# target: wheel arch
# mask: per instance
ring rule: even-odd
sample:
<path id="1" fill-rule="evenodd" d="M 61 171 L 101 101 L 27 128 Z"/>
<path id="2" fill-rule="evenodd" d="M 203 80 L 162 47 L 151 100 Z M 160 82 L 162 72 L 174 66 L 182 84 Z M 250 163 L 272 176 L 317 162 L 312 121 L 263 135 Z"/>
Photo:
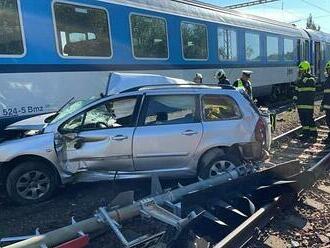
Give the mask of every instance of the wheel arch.
<path id="1" fill-rule="evenodd" d="M 214 154 L 215 153 L 220 154 L 222 151 L 223 155 L 224 155 L 231 152 L 233 153 L 237 153 L 241 158 L 241 153 L 239 149 L 239 145 L 237 144 L 235 144 L 231 146 L 220 146 L 212 147 L 203 152 L 201 156 L 199 157 L 197 165 L 197 174 L 199 174 L 200 170 L 203 165 L 202 164 L 202 160 L 203 160 L 208 156 L 212 157 Z"/>
<path id="2" fill-rule="evenodd" d="M 41 162 L 46 166 L 47 166 L 52 169 L 52 170 L 56 176 L 56 180 L 57 184 L 61 184 L 62 182 L 60 175 L 56 167 L 52 162 L 45 158 L 41 156 L 29 154 L 25 154 L 27 155 L 21 155 L 17 157 L 16 157 L 9 161 L 4 163 L 0 166 L 0 182 L 5 183 L 7 177 L 12 170 L 20 163 L 26 161 L 36 161 Z"/>

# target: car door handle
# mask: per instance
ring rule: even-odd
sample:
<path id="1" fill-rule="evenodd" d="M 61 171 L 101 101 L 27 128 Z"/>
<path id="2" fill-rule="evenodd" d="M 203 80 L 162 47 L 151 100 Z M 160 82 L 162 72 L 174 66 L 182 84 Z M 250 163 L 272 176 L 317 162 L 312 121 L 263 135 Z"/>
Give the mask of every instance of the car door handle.
<path id="1" fill-rule="evenodd" d="M 199 133 L 196 131 L 191 130 L 187 130 L 183 132 L 182 131 L 182 135 L 189 136 L 195 135 Z"/>
<path id="2" fill-rule="evenodd" d="M 128 139 L 128 136 L 121 135 L 117 135 L 111 138 L 113 139 L 111 140 L 120 141 Z"/>

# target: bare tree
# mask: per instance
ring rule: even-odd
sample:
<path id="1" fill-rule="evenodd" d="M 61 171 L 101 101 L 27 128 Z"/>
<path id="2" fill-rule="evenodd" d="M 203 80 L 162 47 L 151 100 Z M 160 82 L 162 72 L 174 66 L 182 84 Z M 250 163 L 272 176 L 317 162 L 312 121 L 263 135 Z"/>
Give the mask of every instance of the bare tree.
<path id="1" fill-rule="evenodd" d="M 308 29 L 317 30 L 315 31 L 320 31 L 321 28 L 320 25 L 316 25 L 313 19 L 313 17 L 311 13 L 307 19 L 307 21 L 306 28 Z"/>

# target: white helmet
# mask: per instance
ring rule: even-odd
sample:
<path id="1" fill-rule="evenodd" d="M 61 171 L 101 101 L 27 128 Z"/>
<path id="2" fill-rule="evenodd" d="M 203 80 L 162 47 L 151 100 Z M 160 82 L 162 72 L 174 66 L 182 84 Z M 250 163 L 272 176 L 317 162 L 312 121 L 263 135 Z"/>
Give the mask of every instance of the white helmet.
<path id="1" fill-rule="evenodd" d="M 215 76 L 216 79 L 220 79 L 226 76 L 225 71 L 222 69 L 220 69 L 216 71 Z"/>

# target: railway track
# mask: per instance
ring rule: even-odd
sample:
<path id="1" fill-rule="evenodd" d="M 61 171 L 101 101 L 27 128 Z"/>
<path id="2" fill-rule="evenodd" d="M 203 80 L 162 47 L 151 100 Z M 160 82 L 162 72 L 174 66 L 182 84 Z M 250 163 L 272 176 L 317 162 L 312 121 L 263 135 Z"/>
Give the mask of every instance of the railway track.
<path id="1" fill-rule="evenodd" d="M 251 239 L 260 235 L 262 229 L 284 209 L 292 206 L 303 192 L 317 182 L 317 179 L 321 177 L 325 170 L 327 170 L 330 162 L 330 148 L 322 142 L 328 135 L 329 131 L 328 127 L 322 124 L 325 116 L 321 116 L 316 120 L 318 124 L 318 137 L 312 142 L 303 142 L 299 140 L 298 135 L 301 127 L 298 127 L 273 139 L 272 150 L 269 161 L 270 166 L 275 165 L 271 162 L 282 163 L 287 163 L 283 169 L 285 170 L 284 174 L 289 173 L 291 176 L 285 175 L 279 176 L 286 180 L 279 183 L 279 181 L 274 183 L 290 186 L 285 189 L 283 188 L 278 192 L 278 196 L 267 202 L 261 207 L 245 221 L 239 225 L 236 229 L 215 245 L 216 248 L 225 247 L 244 247 Z M 255 247 L 252 242 L 248 247 Z M 252 191 L 253 195 L 257 191 Z"/>
<path id="2" fill-rule="evenodd" d="M 145 198 L 141 201 L 122 208 L 107 208 L 108 214 L 115 222 L 107 221 L 105 217 L 106 213 L 98 211 L 98 218 L 94 217 L 79 223 L 74 223 L 68 227 L 62 228 L 7 247 L 38 247 L 42 244 L 47 244 L 49 248 L 59 244 L 55 242 L 56 238 L 65 236 L 67 241 L 74 238 L 76 233 L 84 228 L 86 223 L 92 223 L 95 228 L 106 230 L 111 235 L 112 247 L 175 247 L 179 248 L 242 247 L 250 240 L 257 235 L 264 226 L 278 214 L 280 210 L 294 202 L 302 191 L 312 185 L 315 181 L 327 168 L 330 158 L 330 151 L 323 142 L 329 131 L 322 123 L 324 116 L 317 119 L 319 135 L 315 142 L 300 142 L 297 137 L 300 128 L 294 129 L 274 139 L 272 152 L 269 161 L 260 167 L 260 172 L 252 173 L 234 180 L 229 180 L 231 175 L 224 175 L 223 180 L 207 180 L 183 187 L 179 185 L 177 189 L 160 193 L 160 187 L 156 198 Z M 140 236 L 146 246 L 140 246 L 136 243 L 130 242 Z M 118 235 L 118 231 L 125 235 L 126 243 L 113 237 Z M 122 218 L 128 209 L 133 211 L 128 218 Z M 134 217 L 134 222 L 126 221 Z M 97 245 L 92 243 L 92 247 L 102 247 Z M 172 214 L 162 211 L 165 209 Z M 141 230 L 148 231 L 141 234 Z M 187 186 L 188 190 L 183 193 Z M 119 230 L 120 225 L 123 229 Z M 73 227 L 74 232 L 70 231 Z M 117 226 L 113 227 L 111 223 Z"/>

